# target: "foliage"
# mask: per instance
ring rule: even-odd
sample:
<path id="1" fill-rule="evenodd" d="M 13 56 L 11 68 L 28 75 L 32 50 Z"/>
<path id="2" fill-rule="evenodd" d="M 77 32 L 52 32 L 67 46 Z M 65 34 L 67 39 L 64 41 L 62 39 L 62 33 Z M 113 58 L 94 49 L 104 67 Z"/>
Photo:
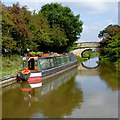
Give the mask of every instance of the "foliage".
<path id="1" fill-rule="evenodd" d="M 53 26 L 58 25 L 59 25 L 60 28 L 63 29 L 68 40 L 67 39 L 67 44 L 62 48 L 66 49 L 68 46 L 73 44 L 73 42 L 77 41 L 79 37 L 77 37 L 81 35 L 80 34 L 82 31 L 82 23 L 83 25 L 82 21 L 79 20 L 80 16 L 81 15 L 76 15 L 76 16 L 74 15 L 69 7 L 64 7 L 60 4 L 56 3 L 50 3 L 52 4 L 47 4 L 43 6 L 39 13 L 39 14 L 43 13 L 42 14 L 49 22 L 51 28 L 53 28 Z"/>
<path id="2" fill-rule="evenodd" d="M 69 52 L 73 50 L 78 49 L 77 44 L 79 43 L 74 42 L 72 45 L 67 47 L 66 52 Z"/>
<path id="3" fill-rule="evenodd" d="M 20 69 L 21 69 L 20 65 L 22 64 L 22 60 L 19 55 L 15 54 L 16 55 L 11 55 L 10 57 L 6 56 L 5 58 L 3 55 L 2 60 L 2 77 L 13 74 L 17 73 L 19 70 Z"/>
<path id="4" fill-rule="evenodd" d="M 32 52 L 34 51 L 30 52 L 31 55 L 35 55 L 36 53 L 37 52 Z"/>
<path id="5" fill-rule="evenodd" d="M 88 58 L 83 58 L 79 56 L 75 55 L 76 58 L 78 63 L 81 63 L 88 60 Z"/>
<path id="6" fill-rule="evenodd" d="M 15 3 L 17 4 L 13 4 L 13 6 L 8 6 L 8 7 L 2 4 L 2 27 L 3 31 L 2 38 L 2 50 L 4 55 L 5 49 L 10 53 L 14 53 L 18 54 L 27 52 L 27 48 L 28 48 L 32 51 L 36 51 L 34 52 L 41 51 L 46 52 L 50 51 L 57 52 L 65 52 L 66 48 L 72 45 L 74 41 L 76 41 L 78 37 L 82 31 L 82 23 L 79 19 L 79 15 L 75 16 L 74 15 L 68 7 L 63 7 L 59 4 L 55 3 L 56 4 L 46 4 L 46 5 L 42 7 L 41 11 L 38 12 L 40 13 L 32 12 L 28 11 L 27 6 L 20 6 L 19 3 Z M 50 6 L 51 11 L 47 8 L 45 7 Z M 48 14 L 50 18 L 49 20 L 46 16 Z M 52 22 L 55 20 L 57 22 Z M 55 14 L 53 13 L 58 12 Z M 47 9 L 46 11 L 44 10 Z"/>
<path id="7" fill-rule="evenodd" d="M 43 52 L 32 52 L 34 51 L 30 52 L 31 55 L 43 54 Z"/>
<path id="8" fill-rule="evenodd" d="M 101 46 L 100 52 L 102 56 L 104 56 L 109 57 L 110 61 L 117 61 L 118 58 L 120 58 L 120 26 L 116 25 L 111 25 L 107 26 L 102 32 L 101 30 L 98 36 L 98 37 L 103 39 L 102 40 L 100 43 L 100 48 Z"/>
<path id="9" fill-rule="evenodd" d="M 12 52 L 16 53 L 14 52 L 20 52 L 20 48 L 24 51 L 29 46 L 30 46 L 32 41 L 31 40 L 31 34 L 29 29 L 27 25 L 28 24 L 30 20 L 31 14 L 29 11 L 28 12 L 26 8 L 24 5 L 21 9 L 19 3 L 15 4 L 14 3 L 12 7 L 9 7 L 3 6 L 2 13 L 3 16 L 2 19 L 3 37 L 2 35 L 3 42 L 2 40 L 3 44 L 3 49 L 5 49 L 6 48 L 9 52 L 13 53 Z"/>
<path id="10" fill-rule="evenodd" d="M 43 54 L 43 52 L 37 52 L 37 54 Z"/>
<path id="11" fill-rule="evenodd" d="M 87 50 L 89 51 L 85 50 L 87 51 L 83 52 L 82 57 L 87 58 L 99 57 L 99 53 L 96 51 L 91 51 Z"/>

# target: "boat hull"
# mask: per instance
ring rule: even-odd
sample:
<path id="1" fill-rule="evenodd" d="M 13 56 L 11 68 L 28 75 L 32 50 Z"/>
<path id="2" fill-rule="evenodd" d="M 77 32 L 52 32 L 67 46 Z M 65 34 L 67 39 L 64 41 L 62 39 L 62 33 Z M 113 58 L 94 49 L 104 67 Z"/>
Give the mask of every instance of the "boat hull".
<path id="1" fill-rule="evenodd" d="M 18 73 L 17 78 L 18 80 L 27 81 L 30 75 L 30 74 L 31 73 L 27 74 Z"/>

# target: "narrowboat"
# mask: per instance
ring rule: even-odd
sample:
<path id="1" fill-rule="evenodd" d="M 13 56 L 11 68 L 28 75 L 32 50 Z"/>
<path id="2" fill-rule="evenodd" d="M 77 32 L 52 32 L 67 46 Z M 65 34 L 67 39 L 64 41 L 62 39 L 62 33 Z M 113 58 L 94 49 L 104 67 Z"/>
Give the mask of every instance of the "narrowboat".
<path id="1" fill-rule="evenodd" d="M 73 66 L 77 66 L 77 62 L 76 58 L 73 53 L 69 53 L 71 54 L 58 55 L 56 56 L 46 55 L 44 54 L 40 56 L 31 56 L 23 57 L 22 70 L 23 71 L 18 72 L 17 77 L 19 81 L 28 81 L 28 82 L 32 88 L 33 87 L 42 86 L 42 80 L 47 77 L 60 72 L 60 71 L 64 71 L 64 70 Z"/>

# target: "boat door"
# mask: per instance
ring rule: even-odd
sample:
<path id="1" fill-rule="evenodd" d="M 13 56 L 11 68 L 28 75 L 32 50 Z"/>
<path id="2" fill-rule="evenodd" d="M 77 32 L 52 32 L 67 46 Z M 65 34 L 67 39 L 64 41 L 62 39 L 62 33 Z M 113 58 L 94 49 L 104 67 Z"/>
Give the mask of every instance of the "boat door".
<path id="1" fill-rule="evenodd" d="M 38 61 L 38 57 L 31 57 L 33 58 L 29 58 L 28 63 L 28 69 L 31 70 L 39 70 L 38 66 L 39 68 Z"/>
<path id="2" fill-rule="evenodd" d="M 28 63 L 28 69 L 30 70 L 34 70 L 34 58 L 29 58 Z"/>

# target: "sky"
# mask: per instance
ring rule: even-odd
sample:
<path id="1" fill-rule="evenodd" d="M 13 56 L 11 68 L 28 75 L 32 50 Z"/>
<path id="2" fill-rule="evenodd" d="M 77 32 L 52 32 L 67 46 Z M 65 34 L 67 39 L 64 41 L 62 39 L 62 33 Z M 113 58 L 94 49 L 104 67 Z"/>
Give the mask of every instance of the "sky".
<path id="1" fill-rule="evenodd" d="M 19 2 L 21 6 L 27 5 L 28 10 L 32 10 L 30 11 L 36 10 L 37 13 L 41 8 L 44 5 L 48 3 L 56 3 L 56 2 L 61 4 L 62 6 L 66 6 L 70 7 L 70 8 L 74 14 L 75 15 L 80 14 L 80 19 L 83 23 L 83 30 L 81 34 L 80 39 L 76 42 L 98 42 L 102 40 L 98 38 L 98 36 L 99 32 L 109 25 L 112 24 L 116 24 L 120 23 L 118 20 L 118 4 L 119 0 L 63 0 L 44 0 L 44 2 L 42 2 L 43 0 L 9 0 L 2 0 L 2 4 L 3 3 L 7 6 L 12 6 L 13 3 Z"/>

